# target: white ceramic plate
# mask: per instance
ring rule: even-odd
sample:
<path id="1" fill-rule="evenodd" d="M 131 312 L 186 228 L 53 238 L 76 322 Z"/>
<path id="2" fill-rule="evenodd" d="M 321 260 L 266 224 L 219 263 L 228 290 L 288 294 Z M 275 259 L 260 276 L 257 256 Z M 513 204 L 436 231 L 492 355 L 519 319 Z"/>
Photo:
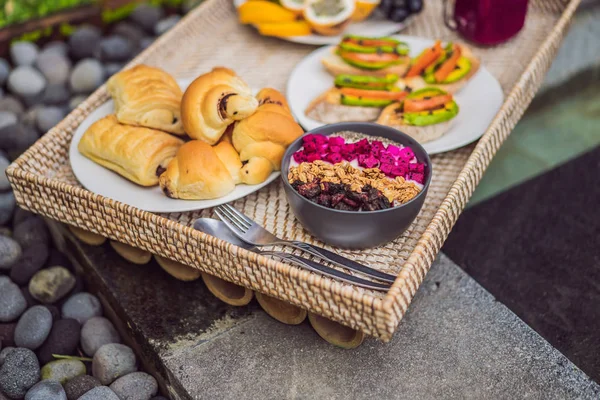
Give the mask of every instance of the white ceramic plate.
<path id="1" fill-rule="evenodd" d="M 365 21 L 350 23 L 345 30 L 343 34 L 349 34 L 374 37 L 381 36 L 388 36 L 400 31 L 410 24 L 414 18 L 410 17 L 400 24 L 389 20 L 376 9 Z M 340 43 L 342 36 L 328 36 L 313 34 L 304 36 L 282 37 L 281 39 L 296 43 L 315 45 L 330 45 Z M 233 0 L 235 8 L 238 8 L 248 0 Z"/>
<path id="2" fill-rule="evenodd" d="M 208 208 L 227 203 L 248 195 L 267 185 L 279 176 L 280 172 L 273 172 L 266 181 L 258 185 L 247 185 L 241 184 L 237 185 L 233 192 L 221 198 L 209 200 L 184 200 L 172 199 L 164 195 L 158 186 L 150 187 L 143 187 L 133 183 L 117 174 L 93 162 L 79 153 L 77 146 L 82 136 L 89 126 L 103 117 L 114 112 L 113 100 L 110 100 L 93 111 L 78 127 L 71 143 L 69 155 L 72 168 L 76 177 L 85 188 L 95 193 L 147 211 L 156 212 L 182 212 Z M 191 81 L 179 81 L 180 86 L 185 90 Z"/>
<path id="3" fill-rule="evenodd" d="M 443 153 L 467 145 L 482 136 L 503 103 L 503 94 L 500 84 L 488 70 L 482 66 L 469 83 L 454 97 L 460 108 L 459 115 L 454 119 L 451 129 L 439 139 L 422 144 L 429 154 Z M 311 101 L 319 95 L 333 86 L 333 77 L 322 65 L 321 60 L 331 51 L 334 46 L 328 46 L 317 49 L 302 60 L 295 68 L 289 78 L 287 88 L 287 98 L 293 114 L 300 124 L 307 130 L 318 128 L 326 124 L 307 117 L 304 112 Z M 428 39 L 399 35 L 393 36 L 409 44 L 411 57 L 417 55 L 424 49 L 432 45 L 434 41 Z"/>

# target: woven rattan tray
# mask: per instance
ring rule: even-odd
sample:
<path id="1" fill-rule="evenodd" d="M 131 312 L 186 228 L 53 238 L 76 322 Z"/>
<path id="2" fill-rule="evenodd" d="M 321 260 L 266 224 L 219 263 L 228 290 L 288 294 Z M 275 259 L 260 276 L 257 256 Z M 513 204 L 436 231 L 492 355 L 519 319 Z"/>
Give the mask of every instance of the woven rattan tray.
<path id="1" fill-rule="evenodd" d="M 345 255 L 399 276 L 388 294 L 373 292 L 337 282 L 240 249 L 191 229 L 192 220 L 201 216 L 212 216 L 212 211 L 166 214 L 149 213 L 92 193 L 82 188 L 74 177 L 68 161 L 68 149 L 74 131 L 83 118 L 108 99 L 104 86 L 98 90 L 10 166 L 7 173 L 19 205 L 34 212 L 173 259 L 224 279 L 284 300 L 386 341 L 392 336 L 435 257 L 492 158 L 528 106 L 549 67 L 579 1 L 540 0 L 530 2 L 526 25 L 520 34 L 507 44 L 487 49 L 474 49 L 486 66 L 502 85 L 506 101 L 481 140 L 476 144 L 455 151 L 433 156 L 434 176 L 424 207 L 412 226 L 394 242 L 379 248 L 359 252 L 343 251 Z M 141 62 L 162 67 L 178 78 L 192 78 L 218 65 L 232 67 L 253 87 L 271 86 L 283 91 L 293 66 L 315 48 L 259 36 L 252 28 L 239 25 L 230 0 L 207 0 L 132 62 L 130 66 Z M 313 242 L 290 214 L 280 182 L 275 183 L 233 204 L 271 231 L 283 237 Z M 442 22 L 441 0 L 427 0 L 425 9 L 405 33 L 411 35 L 452 40 L 456 37 Z"/>

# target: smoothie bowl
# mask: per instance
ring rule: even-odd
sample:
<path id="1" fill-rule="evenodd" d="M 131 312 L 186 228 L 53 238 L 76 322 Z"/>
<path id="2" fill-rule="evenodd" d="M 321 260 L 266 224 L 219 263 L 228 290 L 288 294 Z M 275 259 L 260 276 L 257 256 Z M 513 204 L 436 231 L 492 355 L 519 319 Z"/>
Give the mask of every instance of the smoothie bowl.
<path id="1" fill-rule="evenodd" d="M 409 136 L 395 129 L 372 123 L 348 122 L 328 125 L 308 132 L 289 146 L 282 160 L 282 179 L 288 202 L 292 211 L 301 224 L 314 236 L 326 243 L 343 248 L 360 249 L 379 246 L 395 239 L 408 228 L 421 209 L 431 180 L 431 160 L 422 146 Z"/>

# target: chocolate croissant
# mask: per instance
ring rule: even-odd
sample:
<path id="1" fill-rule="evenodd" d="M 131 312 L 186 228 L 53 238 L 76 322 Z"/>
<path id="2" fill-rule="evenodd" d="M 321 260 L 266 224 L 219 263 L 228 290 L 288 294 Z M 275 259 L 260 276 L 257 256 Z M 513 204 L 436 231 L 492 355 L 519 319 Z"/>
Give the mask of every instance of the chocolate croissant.
<path id="1" fill-rule="evenodd" d="M 129 180 L 143 186 L 152 186 L 157 184 L 159 175 L 164 171 L 168 163 L 175 155 L 178 149 L 182 145 L 183 141 L 169 134 L 153 129 L 120 124 L 114 115 L 109 115 L 93 123 L 83 135 L 78 145 L 79 152 L 89 159 L 119 174 Z"/>
<path id="2" fill-rule="evenodd" d="M 107 83 L 107 88 L 114 100 L 116 116 L 120 123 L 158 129 L 178 135 L 184 135 L 184 131 L 180 111 L 183 92 L 173 77 L 163 70 L 145 65 L 139 65 L 130 69 L 122 71 L 112 76 Z"/>
<path id="3" fill-rule="evenodd" d="M 236 184 L 239 180 L 239 171 L 242 165 L 238 154 L 228 142 L 222 142 L 213 147 L 199 140 L 192 140 L 181 147 L 169 164 L 166 171 L 160 176 L 159 183 L 162 190 L 168 197 L 182 199 L 197 199 L 197 200 L 218 198 L 224 196 L 234 190 Z"/>
<path id="4" fill-rule="evenodd" d="M 231 70 L 221 67 L 217 67 L 210 72 L 200 76 L 190 84 L 183 96 L 181 108 L 184 129 L 191 138 L 201 140 L 212 145 L 217 143 L 227 128 L 232 122 L 246 118 L 254 113 L 258 105 L 257 100 L 252 96 L 250 88 Z"/>
<path id="5" fill-rule="evenodd" d="M 257 184 L 266 180 L 271 173 L 280 169 L 282 157 L 287 147 L 297 138 L 303 134 L 303 129 L 297 124 L 292 116 L 287 103 L 283 95 L 274 89 L 266 88 L 258 92 L 257 99 L 260 104 L 255 114 L 235 124 L 232 133 L 232 141 L 236 150 L 240 152 L 241 160 L 247 163 L 241 168 L 240 177 L 242 182 L 248 184 Z"/>

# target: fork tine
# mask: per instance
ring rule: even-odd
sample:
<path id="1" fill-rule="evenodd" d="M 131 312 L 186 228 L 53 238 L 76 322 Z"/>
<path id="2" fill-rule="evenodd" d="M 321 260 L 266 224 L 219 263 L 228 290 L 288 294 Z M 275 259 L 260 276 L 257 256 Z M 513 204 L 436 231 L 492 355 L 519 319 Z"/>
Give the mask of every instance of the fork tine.
<path id="1" fill-rule="evenodd" d="M 240 211 L 228 204 L 223 205 L 230 210 L 231 210 L 231 212 L 235 214 L 239 217 L 241 218 L 251 226 L 254 222 L 248 217 Z"/>
<path id="2" fill-rule="evenodd" d="M 232 219 L 221 210 L 218 207 L 215 211 L 215 212 L 220 219 L 227 225 L 229 229 L 241 235 L 245 233 L 247 230 L 246 228 L 239 225 L 236 221 Z"/>
<path id="3" fill-rule="evenodd" d="M 242 226 L 245 226 L 247 231 L 250 227 L 252 223 L 247 223 L 244 219 L 238 216 L 236 212 L 233 211 L 228 208 L 221 206 L 216 207 L 223 213 L 227 214 L 229 217 L 237 222 Z"/>

